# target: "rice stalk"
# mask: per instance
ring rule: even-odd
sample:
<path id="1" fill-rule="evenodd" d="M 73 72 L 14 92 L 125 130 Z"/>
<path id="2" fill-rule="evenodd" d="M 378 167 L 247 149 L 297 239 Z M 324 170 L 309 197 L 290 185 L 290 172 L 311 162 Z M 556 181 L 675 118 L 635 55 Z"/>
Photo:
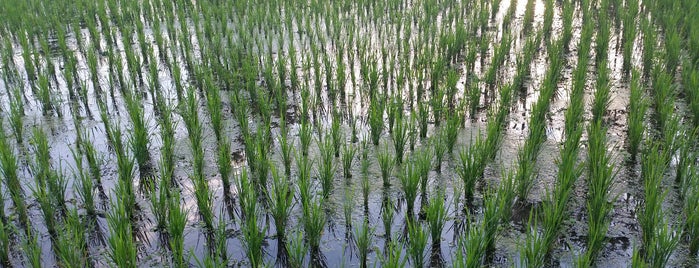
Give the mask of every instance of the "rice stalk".
<path id="1" fill-rule="evenodd" d="M 272 181 L 271 188 L 268 192 L 267 203 L 270 213 L 274 219 L 276 232 L 277 232 L 277 237 L 280 242 L 284 242 L 286 238 L 286 231 L 288 222 L 291 215 L 291 212 L 294 206 L 293 200 L 294 194 L 294 188 L 283 174 L 281 174 L 272 166 L 271 170 L 272 176 Z"/>
<path id="2" fill-rule="evenodd" d="M 358 250 L 358 255 L 360 263 L 360 267 L 364 268 L 368 267 L 367 264 L 367 259 L 370 249 L 370 247 L 373 243 L 373 229 L 369 225 L 368 221 L 362 221 L 362 224 L 355 229 L 354 233 L 356 238 L 355 242 Z"/>
<path id="3" fill-rule="evenodd" d="M 385 145 L 383 150 L 379 150 L 376 155 L 381 173 L 381 177 L 383 182 L 384 187 L 390 186 L 390 177 L 396 162 L 395 163 L 395 159 L 391 154 L 391 153 Z"/>
<path id="4" fill-rule="evenodd" d="M 424 267 L 426 255 L 425 250 L 427 245 L 428 237 L 426 232 L 421 224 L 416 221 L 410 220 L 407 222 L 408 226 L 408 236 L 407 251 L 410 256 L 412 263 L 412 267 Z"/>

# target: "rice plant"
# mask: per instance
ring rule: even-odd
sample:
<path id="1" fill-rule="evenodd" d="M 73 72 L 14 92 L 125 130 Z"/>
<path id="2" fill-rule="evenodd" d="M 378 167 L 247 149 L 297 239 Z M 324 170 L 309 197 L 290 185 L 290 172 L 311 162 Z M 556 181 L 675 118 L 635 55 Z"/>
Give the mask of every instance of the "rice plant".
<path id="1" fill-rule="evenodd" d="M 94 189 L 94 184 L 92 178 L 88 176 L 83 168 L 83 157 L 80 153 L 73 149 L 71 149 L 71 153 L 76 166 L 73 172 L 74 176 L 77 180 L 76 191 L 78 196 L 79 196 L 86 211 L 87 215 L 92 216 L 96 216 Z"/>
<path id="2" fill-rule="evenodd" d="M 108 239 L 108 255 L 113 263 L 120 267 L 133 267 L 137 266 L 137 249 L 133 235 L 133 229 L 131 223 L 131 219 L 127 202 L 115 201 L 111 205 L 111 209 L 107 217 L 107 221 L 110 234 L 111 234 Z"/>
<path id="3" fill-rule="evenodd" d="M 22 93 L 18 88 L 14 88 L 10 97 L 9 105 L 10 107 L 9 122 L 17 143 L 22 145 L 23 139 L 23 134 L 24 124 L 23 120 L 24 114 L 24 103 L 22 99 Z"/>
<path id="4" fill-rule="evenodd" d="M 169 237 L 169 247 L 172 254 L 172 262 L 174 266 L 180 268 L 189 267 L 189 262 L 186 255 L 184 253 L 184 230 L 187 224 L 188 212 L 189 210 L 180 205 L 181 199 L 180 193 L 177 191 L 172 191 L 168 204 L 168 222 L 167 229 Z"/>
<path id="5" fill-rule="evenodd" d="M 413 267 L 424 267 L 425 263 L 426 254 L 425 250 L 427 245 L 428 239 L 427 233 L 424 228 L 419 222 L 411 220 L 407 222 L 408 226 L 408 234 L 407 251 L 410 256 Z"/>
<path id="6" fill-rule="evenodd" d="M 408 218 L 412 219 L 413 217 L 415 201 L 416 200 L 420 184 L 420 173 L 412 162 L 412 161 L 405 164 L 402 168 L 402 172 L 399 177 L 401 184 L 401 189 L 405 198 L 407 207 L 406 214 Z"/>
<path id="7" fill-rule="evenodd" d="M 31 232 L 23 238 L 22 245 L 22 249 L 26 254 L 27 261 L 30 267 L 34 268 L 38 268 L 42 267 L 42 250 L 39 244 L 38 235 Z M 0 230 L 0 241 L 4 241 L 3 240 L 4 233 L 3 235 L 4 230 Z M 0 221 L 0 227 L 5 228 Z"/>
<path id="8" fill-rule="evenodd" d="M 11 199 L 15 207 L 20 224 L 22 228 L 29 228 L 30 224 L 24 195 L 19 177 L 19 163 L 14 151 L 10 144 L 2 127 L 0 127 L 0 174 L 1 174 L 6 187 L 10 194 Z M 59 193 L 63 196 L 64 191 Z"/>
<path id="9" fill-rule="evenodd" d="M 375 146 L 379 144 L 380 137 L 384 127 L 384 117 L 385 101 L 381 96 L 372 96 L 370 102 L 368 116 L 368 121 L 370 129 L 370 133 L 372 142 Z"/>
<path id="10" fill-rule="evenodd" d="M 408 134 L 408 128 L 409 128 L 408 124 L 403 122 L 403 116 L 401 115 L 396 118 L 395 126 L 392 133 L 394 147 L 395 153 L 395 160 L 398 165 L 402 164 L 404 156 L 405 148 L 407 142 Z"/>
<path id="11" fill-rule="evenodd" d="M 641 173 L 644 183 L 644 195 L 645 201 L 640 209 L 639 222 L 641 228 L 644 258 L 648 262 L 652 261 L 651 256 L 660 252 L 652 252 L 660 240 L 668 237 L 657 237 L 659 231 L 666 223 L 662 214 L 662 210 L 661 206 L 665 196 L 665 192 L 661 189 L 661 182 L 666 168 L 667 162 L 664 158 L 667 154 L 655 153 L 660 151 L 660 146 L 656 144 L 648 147 L 641 160 Z"/>
<path id="12" fill-rule="evenodd" d="M 279 173 L 273 166 L 271 170 L 272 176 L 272 183 L 271 188 L 268 192 L 267 203 L 271 214 L 274 220 L 277 237 L 280 242 L 284 242 L 286 237 L 286 231 L 288 222 L 291 215 L 291 212 L 294 206 L 293 200 L 294 194 L 294 189 L 293 185 L 290 185 L 288 180 L 284 175 Z"/>
<path id="13" fill-rule="evenodd" d="M 264 234 L 266 233 L 266 229 L 259 224 L 259 220 L 262 215 L 261 209 L 258 205 L 257 196 L 254 185 L 248 180 L 245 170 L 238 179 L 238 190 L 240 194 L 240 202 L 243 213 L 241 228 L 243 238 L 243 242 L 246 252 L 247 257 L 251 267 L 259 267 L 263 265 L 262 250 L 262 245 L 264 242 Z M 282 224 L 280 221 L 278 224 Z"/>
<path id="14" fill-rule="evenodd" d="M 644 123 L 645 114 L 648 108 L 648 103 L 643 94 L 643 89 L 641 85 L 641 79 L 639 71 L 634 70 L 632 73 L 632 78 L 630 86 L 630 95 L 628 123 L 628 128 L 629 150 L 632 160 L 635 160 L 638 154 L 645 128 Z"/>
<path id="15" fill-rule="evenodd" d="M 285 120 L 283 114 L 280 118 L 280 133 L 277 138 L 277 142 L 279 143 L 284 169 L 285 174 L 287 177 L 291 176 L 292 150 L 293 152 L 293 141 L 289 141 L 288 131 L 288 127 Z"/>
<path id="16" fill-rule="evenodd" d="M 301 231 L 296 231 L 290 236 L 290 240 L 287 244 L 287 252 L 289 252 L 289 265 L 293 268 L 297 268 L 304 267 L 305 260 L 308 249 L 305 244 L 303 240 L 303 235 Z"/>
<path id="17" fill-rule="evenodd" d="M 444 131 L 439 133 L 440 134 L 435 135 L 431 141 L 431 143 L 435 157 L 435 170 L 437 173 L 441 173 L 442 169 L 443 158 L 447 151 L 447 147 L 446 140 Z"/>
<path id="18" fill-rule="evenodd" d="M 457 168 L 457 172 L 463 184 L 464 189 L 463 189 L 465 201 L 469 204 L 472 202 L 475 191 L 476 182 L 481 175 L 481 166 L 483 165 L 481 157 L 481 142 L 477 141 L 467 148 L 460 151 L 459 156 L 459 160 Z"/>
<path id="19" fill-rule="evenodd" d="M 433 245 L 433 247 L 439 247 L 441 241 L 442 233 L 445 223 L 447 219 L 447 208 L 445 204 L 445 198 L 443 193 L 439 192 L 431 198 L 428 203 L 426 210 L 426 216 L 428 224 Z"/>
<path id="20" fill-rule="evenodd" d="M 360 267 L 364 268 L 368 267 L 367 264 L 367 259 L 370 249 L 370 248 L 373 243 L 373 231 L 368 222 L 363 220 L 362 224 L 357 227 L 354 232 L 356 239 L 356 244 L 358 251 L 358 255 L 360 263 Z"/>
<path id="21" fill-rule="evenodd" d="M 11 254 L 10 250 L 11 244 L 11 233 L 12 227 L 11 223 L 5 223 L 4 221 L 0 221 L 0 264 L 11 266 L 10 258 Z"/>
<path id="22" fill-rule="evenodd" d="M 383 182 L 384 187 L 390 186 L 390 177 L 396 162 L 394 160 L 398 158 L 394 158 L 388 148 L 384 146 L 384 148 L 378 151 L 376 155 L 381 173 L 381 177 Z"/>
<path id="23" fill-rule="evenodd" d="M 150 140 L 150 136 L 142 105 L 135 95 L 136 93 L 126 89 L 125 100 L 126 107 L 131 121 L 131 126 L 132 134 L 129 138 L 128 142 L 137 164 L 141 178 L 141 183 L 146 184 L 145 179 L 150 176 L 151 163 L 150 162 L 150 150 L 149 146 Z"/>
<path id="24" fill-rule="evenodd" d="M 318 145 L 320 152 L 320 158 L 318 162 L 318 176 L 320 180 L 323 194 L 324 198 L 327 198 L 331 193 L 333 189 L 333 184 L 334 176 L 336 169 L 334 162 L 334 148 L 330 137 L 326 136 L 325 138 L 318 140 Z"/>
<path id="25" fill-rule="evenodd" d="M 326 221 L 326 216 L 322 206 L 323 206 L 323 198 L 316 198 L 310 201 L 308 207 L 303 209 L 303 217 L 302 221 L 304 228 L 304 232 L 306 236 L 306 240 L 312 252 L 314 251 L 318 251 L 320 246 L 320 241 L 325 227 Z"/>
<path id="26" fill-rule="evenodd" d="M 383 255 L 380 259 L 382 267 L 391 268 L 397 268 L 406 266 L 407 260 L 402 254 L 402 247 L 399 243 L 395 241 L 390 241 L 387 245 Z"/>
<path id="27" fill-rule="evenodd" d="M 352 167 L 355 157 L 357 150 L 352 144 L 346 144 L 343 146 L 342 155 L 342 164 L 343 174 L 346 180 L 352 178 Z"/>
<path id="28" fill-rule="evenodd" d="M 589 130 L 590 136 L 589 143 L 588 184 L 590 190 L 587 203 L 589 217 L 588 222 L 589 229 L 587 259 L 592 264 L 603 247 L 606 240 L 606 235 L 610 220 L 608 216 L 613 204 L 609 202 L 611 188 L 613 183 L 615 172 L 610 162 L 611 160 L 606 151 L 606 128 L 601 126 L 601 122 L 597 121 L 592 123 Z"/>
<path id="29" fill-rule="evenodd" d="M 88 262 L 87 255 L 88 246 L 85 234 L 85 229 L 81 221 L 76 209 L 70 209 L 65 219 L 58 238 L 54 240 L 56 243 L 57 254 L 62 264 L 68 267 L 85 267 Z"/>

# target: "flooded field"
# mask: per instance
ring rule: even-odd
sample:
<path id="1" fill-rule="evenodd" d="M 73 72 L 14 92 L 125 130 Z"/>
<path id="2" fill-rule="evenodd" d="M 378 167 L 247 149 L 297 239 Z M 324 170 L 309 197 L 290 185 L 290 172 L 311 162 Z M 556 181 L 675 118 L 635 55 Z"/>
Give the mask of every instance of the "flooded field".
<path id="1" fill-rule="evenodd" d="M 697 143 L 699 120 L 699 26 L 699 4 L 694 1 L 590 0 L 263 1 L 163 0 L 123 1 L 7 0 L 0 2 L 0 176 L 0 267 L 609 267 L 691 267 L 699 265 L 699 177 Z"/>

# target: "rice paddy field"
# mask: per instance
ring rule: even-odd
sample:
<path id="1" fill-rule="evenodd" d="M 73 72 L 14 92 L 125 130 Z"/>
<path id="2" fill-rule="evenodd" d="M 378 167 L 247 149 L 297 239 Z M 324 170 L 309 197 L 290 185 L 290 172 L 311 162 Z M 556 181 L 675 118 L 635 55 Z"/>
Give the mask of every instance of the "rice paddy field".
<path id="1" fill-rule="evenodd" d="M 698 265 L 699 225 L 699 2 L 692 0 L 426 0 L 347 1 L 89 0 L 2 0 L 0 10 L 0 267 L 694 267 Z"/>

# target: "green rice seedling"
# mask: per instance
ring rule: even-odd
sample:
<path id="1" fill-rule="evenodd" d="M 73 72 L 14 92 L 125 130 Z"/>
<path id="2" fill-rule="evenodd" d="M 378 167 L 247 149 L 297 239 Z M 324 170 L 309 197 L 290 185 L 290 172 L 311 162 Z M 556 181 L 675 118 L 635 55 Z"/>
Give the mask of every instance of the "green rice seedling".
<path id="1" fill-rule="evenodd" d="M 675 27 L 667 27 L 665 33 L 665 66 L 667 72 L 674 76 L 678 67 L 680 64 L 680 56 L 682 39 L 681 35 Z"/>
<path id="2" fill-rule="evenodd" d="M 230 194 L 231 181 L 230 176 L 231 178 L 231 146 L 226 136 L 220 138 L 218 145 L 217 162 L 218 170 L 221 176 L 221 179 L 224 192 L 226 195 Z"/>
<path id="3" fill-rule="evenodd" d="M 383 117 L 385 104 L 385 100 L 378 96 L 373 96 L 370 101 L 368 119 L 370 129 L 370 133 L 372 141 L 375 146 L 379 144 L 380 137 L 384 127 L 384 119 Z"/>
<path id="4" fill-rule="evenodd" d="M 22 241 L 22 249 L 26 255 L 27 261 L 30 267 L 35 268 L 42 268 L 42 250 L 38 240 L 38 235 L 33 232 L 29 232 Z M 0 230 L 0 241 L 2 241 L 2 238 L 4 230 Z M 0 221 L 0 227 L 5 228 Z"/>
<path id="5" fill-rule="evenodd" d="M 323 198 L 315 198 L 314 200 L 310 200 L 308 207 L 304 208 L 303 215 L 303 220 L 304 232 L 306 236 L 306 241 L 307 241 L 312 252 L 314 251 L 318 251 L 320 246 L 320 240 L 325 227 L 326 221 L 326 216 L 323 210 Z"/>
<path id="6" fill-rule="evenodd" d="M 303 240 L 303 235 L 302 231 L 296 231 L 290 236 L 290 240 L 288 244 L 286 244 L 287 250 L 289 254 L 289 266 L 293 268 L 299 268 L 304 267 L 305 260 L 308 249 L 305 244 Z"/>
<path id="7" fill-rule="evenodd" d="M 428 148 L 423 147 L 421 150 L 417 151 L 413 154 L 414 159 L 412 164 L 416 165 L 416 170 L 419 176 L 420 191 L 422 196 L 426 196 L 427 190 L 427 186 L 429 178 L 429 173 L 432 167 L 432 151 Z"/>
<path id="8" fill-rule="evenodd" d="M 646 254 L 646 262 L 652 267 L 667 267 L 670 257 L 679 244 L 680 239 L 679 235 L 674 232 L 674 228 L 666 221 L 662 215 L 654 231 L 655 233 L 653 243 L 647 246 L 649 247 Z"/>
<path id="9" fill-rule="evenodd" d="M 24 104 L 22 98 L 22 93 L 18 87 L 17 87 L 12 90 L 13 91 L 9 101 L 10 109 L 9 122 L 13 132 L 15 139 L 18 144 L 22 144 L 23 140 L 23 132 L 24 124 L 23 120 L 24 112 Z"/>
<path id="10" fill-rule="evenodd" d="M 548 0 L 544 1 L 544 17 L 542 33 L 551 33 L 554 15 L 555 4 L 553 0 Z M 549 34 L 547 36 L 550 38 Z"/>
<path id="11" fill-rule="evenodd" d="M 368 212 L 369 195 L 371 190 L 371 186 L 369 180 L 368 172 L 363 174 L 361 182 L 361 188 L 363 200 L 363 204 L 365 209 L 365 212 Z"/>
<path id="12" fill-rule="evenodd" d="M 346 144 L 343 146 L 342 155 L 342 165 L 344 177 L 349 180 L 352 176 L 352 166 L 357 150 L 352 144 Z"/>
<path id="13" fill-rule="evenodd" d="M 643 47 L 642 62 L 644 75 L 649 77 L 653 68 L 655 52 L 656 40 L 656 35 L 657 35 L 655 27 L 652 22 L 651 19 L 646 16 L 645 15 L 641 21 L 641 26 L 643 38 Z"/>
<path id="14" fill-rule="evenodd" d="M 98 158 L 98 153 L 93 143 L 89 139 L 85 138 L 80 146 L 85 156 L 85 160 L 86 160 L 90 177 L 98 186 L 102 184 L 101 181 L 101 171 L 100 164 Z"/>
<path id="15" fill-rule="evenodd" d="M 387 196 L 386 197 L 382 205 L 381 210 L 381 215 L 385 233 L 384 235 L 386 239 L 387 240 L 391 240 L 391 232 L 394 216 L 394 205 L 392 200 Z"/>
<path id="16" fill-rule="evenodd" d="M 0 174 L 1 174 L 6 187 L 14 204 L 17 215 L 22 227 L 25 228 L 29 228 L 29 218 L 22 188 L 18 175 L 19 166 L 17 158 L 14 151 L 8 141 L 3 128 L 0 126 Z"/>
<path id="17" fill-rule="evenodd" d="M 298 153 L 296 160 L 298 171 L 297 183 L 298 185 L 300 200 L 303 210 L 307 210 L 308 208 L 311 197 L 312 186 L 310 181 L 311 177 L 311 168 L 312 164 L 308 157 Z"/>
<path id="18" fill-rule="evenodd" d="M 419 222 L 410 220 L 407 224 L 408 224 L 408 237 L 407 250 L 412 262 L 412 267 L 424 267 L 426 254 L 425 251 L 428 241 L 428 237 L 426 232 L 423 227 Z"/>
<path id="19" fill-rule="evenodd" d="M 634 42 L 636 38 L 637 31 L 636 24 L 636 19 L 638 15 L 639 4 L 637 0 L 631 0 L 627 2 L 627 12 L 624 13 L 623 20 L 624 27 L 623 34 L 623 63 L 622 67 L 624 71 L 627 76 L 631 71 L 631 64 Z"/>
<path id="20" fill-rule="evenodd" d="M 645 252 L 649 251 L 655 241 L 656 231 L 662 220 L 662 212 L 661 205 L 665 195 L 660 186 L 666 167 L 667 162 L 663 159 L 664 155 L 653 152 L 660 152 L 660 147 L 656 144 L 647 148 L 648 151 L 644 153 L 641 163 L 641 171 L 644 184 L 644 195 L 645 201 L 640 211 L 639 218 L 639 222 L 642 234 L 642 241 L 644 246 Z"/>
<path id="21" fill-rule="evenodd" d="M 71 153 L 76 166 L 73 172 L 73 174 L 77 181 L 76 187 L 76 191 L 78 196 L 81 200 L 86 212 L 90 216 L 95 216 L 96 212 L 94 202 L 94 184 L 92 178 L 88 176 L 83 168 L 83 157 L 80 153 L 73 149 L 71 149 Z"/>
<path id="22" fill-rule="evenodd" d="M 287 178 L 291 176 L 292 150 L 293 152 L 293 141 L 289 141 L 288 131 L 288 127 L 284 118 L 283 114 L 280 118 L 280 133 L 277 139 L 280 147 L 281 155 L 284 166 L 284 171 Z"/>
<path id="23" fill-rule="evenodd" d="M 352 216 L 354 209 L 355 205 L 353 197 L 354 193 L 354 190 L 350 187 L 345 187 L 344 193 L 343 204 L 343 213 L 345 222 L 345 226 L 349 228 L 352 224 Z"/>
<path id="24" fill-rule="evenodd" d="M 462 121 L 461 117 L 457 114 L 452 114 L 447 117 L 446 126 L 444 130 L 445 145 L 448 153 L 451 155 L 458 139 L 458 133 L 461 120 Z"/>
<path id="25" fill-rule="evenodd" d="M 459 160 L 457 170 L 457 172 L 462 181 L 464 189 L 464 195 L 465 201 L 469 204 L 472 202 L 475 191 L 475 187 L 477 180 L 481 177 L 480 171 L 483 164 L 482 162 L 479 143 L 478 141 L 466 149 L 462 149 L 459 154 Z"/>
<path id="26" fill-rule="evenodd" d="M 408 260 L 402 256 L 402 247 L 397 241 L 391 240 L 393 241 L 388 242 L 385 250 L 383 256 L 380 256 L 381 264 L 382 267 L 390 268 L 394 268 L 405 267 Z"/>
<path id="27" fill-rule="evenodd" d="M 122 135 L 120 127 L 116 126 L 111 126 L 108 128 L 111 132 L 112 141 L 117 159 L 118 180 L 116 189 L 120 204 L 123 203 L 124 208 L 129 220 L 135 215 L 136 203 L 136 197 L 132 181 L 134 170 L 134 160 L 126 154 L 122 139 Z M 122 226 L 121 228 L 126 228 Z"/>
<path id="28" fill-rule="evenodd" d="M 74 209 L 70 209 L 65 219 L 58 239 L 54 240 L 56 243 L 55 247 L 58 256 L 59 262 L 67 267 L 85 267 L 88 261 L 87 242 L 85 235 L 85 229 L 81 221 L 77 210 L 73 208 Z"/>
<path id="29" fill-rule="evenodd" d="M 209 113 L 211 125 L 217 141 L 220 141 L 222 137 L 223 126 L 222 119 L 222 105 L 219 88 L 215 84 L 212 80 L 211 75 L 208 71 L 205 77 L 204 82 L 205 90 L 206 102 Z"/>
<path id="30" fill-rule="evenodd" d="M 301 147 L 301 151 L 304 156 L 308 156 L 308 153 L 312 136 L 312 131 L 310 123 L 308 119 L 302 119 L 301 122 L 301 126 L 299 132 L 299 139 Z"/>
<path id="31" fill-rule="evenodd" d="M 168 216 L 170 189 L 170 178 L 162 175 L 158 181 L 157 189 L 155 185 L 149 186 L 152 190 L 150 193 L 150 200 L 151 210 L 156 223 L 155 230 L 163 232 L 167 230 L 168 221 Z"/>
<path id="32" fill-rule="evenodd" d="M 250 135 L 250 129 L 248 120 L 248 116 L 250 111 L 248 100 L 245 100 L 239 91 L 234 91 L 230 96 L 231 104 L 232 102 L 233 112 L 238 123 L 244 140 Z"/>
<path id="33" fill-rule="evenodd" d="M 641 85 L 641 79 L 639 71 L 634 70 L 632 74 L 632 78 L 630 86 L 630 96 L 628 124 L 629 151 L 631 155 L 631 159 L 635 160 L 639 150 L 643 137 L 643 133 L 645 128 L 644 121 L 645 114 L 648 108 L 648 102 L 643 93 L 643 89 Z"/>
<path id="34" fill-rule="evenodd" d="M 174 266 L 180 268 L 189 267 L 189 263 L 184 254 L 184 230 L 187 224 L 188 210 L 180 205 L 181 200 L 179 191 L 172 191 L 168 204 L 168 222 L 167 229 L 169 237 L 169 246 L 172 253 L 172 262 Z"/>
<path id="35" fill-rule="evenodd" d="M 288 179 L 282 174 L 280 174 L 273 165 L 271 169 L 272 177 L 272 186 L 268 193 L 267 204 L 275 223 L 275 228 L 277 233 L 277 237 L 280 242 L 284 242 L 286 237 L 286 228 L 294 205 L 293 201 L 294 193 L 294 187 L 290 185 Z"/>
<path id="36" fill-rule="evenodd" d="M 545 252 L 547 252 L 544 235 L 544 234 L 538 231 L 539 224 L 537 221 L 538 216 L 534 213 L 531 213 L 529 219 L 527 228 L 527 232 L 524 243 L 520 247 L 520 267 L 544 267 L 545 261 Z"/>
<path id="37" fill-rule="evenodd" d="M 38 74 L 38 83 L 37 87 L 38 93 L 38 98 L 41 104 L 42 114 L 45 116 L 49 115 L 54 109 L 51 100 L 51 95 L 50 82 L 48 76 L 43 74 Z"/>
<path id="38" fill-rule="evenodd" d="M 699 251 L 699 207 L 695 205 L 699 200 L 699 172 L 698 174 L 696 165 L 692 165 L 684 180 L 686 181 L 682 187 L 686 189 L 686 194 L 684 194 L 683 205 L 684 211 L 686 216 L 684 228 L 684 232 L 688 239 L 690 253 L 694 255 Z"/>
<path id="39" fill-rule="evenodd" d="M 262 124 L 267 124 L 257 131 L 254 144 L 255 152 L 254 161 L 250 164 L 255 168 L 251 168 L 254 172 L 255 177 L 257 181 L 255 181 L 261 189 L 265 189 L 263 186 L 267 185 L 267 180 L 268 180 L 270 164 L 269 155 L 269 144 L 270 138 L 269 124 L 264 123 Z"/>
<path id="40" fill-rule="evenodd" d="M 130 204 L 119 201 L 112 201 L 111 209 L 108 215 L 107 220 L 109 231 L 111 235 L 108 239 L 108 256 L 114 264 L 120 267 L 133 267 L 137 266 L 137 247 L 133 238 L 133 231 L 131 223 L 131 218 L 129 208 Z"/>
<path id="41" fill-rule="evenodd" d="M 244 172 L 239 181 L 240 202 L 244 217 L 243 216 L 241 229 L 243 236 L 243 243 L 245 247 L 247 256 L 250 263 L 251 267 L 260 267 L 262 264 L 262 245 L 264 241 L 265 228 L 261 228 L 258 221 L 262 213 L 257 203 L 257 196 L 253 185 L 247 181 L 247 177 Z"/>
<path id="42" fill-rule="evenodd" d="M 606 151 L 606 128 L 602 127 L 600 121 L 592 123 L 589 129 L 588 164 L 588 183 L 589 191 L 587 203 L 589 217 L 588 218 L 589 233 L 588 238 L 588 254 L 592 264 L 603 247 L 606 240 L 606 234 L 609 226 L 610 220 L 608 216 L 613 206 L 613 202 L 609 202 L 611 188 L 613 184 L 615 173 L 611 160 Z"/>
<path id="43" fill-rule="evenodd" d="M 11 242 L 11 223 L 7 222 L 6 224 L 4 220 L 0 222 L 0 262 L 4 265 L 11 265 L 10 258 L 11 254 L 10 250 Z"/>
<path id="44" fill-rule="evenodd" d="M 444 65 L 443 59 L 438 57 L 436 65 L 432 71 L 432 91 L 432 95 L 429 101 L 432 108 L 433 118 L 435 126 L 439 126 L 441 122 L 442 118 L 442 114 L 444 107 L 444 91 L 441 87 L 437 86 L 438 81 L 439 82 L 441 74 L 437 74 L 443 72 L 440 70 L 444 67 L 438 67 Z"/>
<path id="45" fill-rule="evenodd" d="M 132 124 L 131 135 L 128 142 L 138 166 L 142 183 L 145 183 L 145 179 L 150 176 L 150 147 L 149 149 L 150 137 L 142 105 L 135 95 L 137 93 L 125 90 L 126 93 L 124 97 L 127 110 Z"/>
<path id="46" fill-rule="evenodd" d="M 409 125 L 403 122 L 403 116 L 397 116 L 394 129 L 392 133 L 395 153 L 396 154 L 395 158 L 395 162 L 400 165 L 403 161 L 404 152 L 405 150 L 405 146 L 408 140 L 408 131 Z"/>
<path id="47" fill-rule="evenodd" d="M 403 192 L 406 201 L 407 207 L 406 213 L 408 218 L 412 219 L 413 217 L 415 201 L 417 197 L 418 192 L 418 188 L 420 185 L 420 173 L 413 160 L 403 166 L 403 171 L 399 177 L 401 184 L 401 189 Z"/>
<path id="48" fill-rule="evenodd" d="M 428 124 L 429 114 L 429 109 L 427 105 L 422 102 L 418 102 L 418 117 L 419 131 L 419 135 L 420 139 L 423 139 L 427 137 Z"/>
<path id="49" fill-rule="evenodd" d="M 441 239 L 444 226 L 447 219 L 447 211 L 448 209 L 445 204 L 445 198 L 443 193 L 440 191 L 430 199 L 426 208 L 426 216 L 432 240 L 433 247 L 439 247 Z"/>
<path id="50" fill-rule="evenodd" d="M 356 241 L 355 241 L 358 251 L 358 255 L 360 263 L 360 267 L 364 268 L 368 267 L 367 264 L 367 260 L 371 245 L 373 244 L 373 229 L 369 225 L 368 221 L 363 221 L 361 225 L 356 228 L 354 232 L 355 233 Z"/>
<path id="51" fill-rule="evenodd" d="M 673 83 L 673 77 L 668 73 L 661 70 L 658 66 L 657 68 L 653 70 L 653 104 L 656 110 L 656 121 L 660 129 L 662 130 L 666 128 L 666 124 L 670 122 L 671 117 L 674 112 L 675 86 Z"/>
<path id="52" fill-rule="evenodd" d="M 334 153 L 334 148 L 330 137 L 326 136 L 325 138 L 318 140 L 318 145 L 320 152 L 320 156 L 318 170 L 318 174 L 320 179 L 323 195 L 326 199 L 332 191 L 333 187 L 333 183 L 335 171 L 335 166 L 333 157 Z"/>
<path id="53" fill-rule="evenodd" d="M 344 136 L 340 127 L 341 121 L 338 112 L 333 112 L 333 119 L 331 125 L 331 129 L 330 133 L 332 140 L 333 152 L 334 150 L 334 155 L 337 159 L 340 156 L 341 148 L 344 138 Z"/>
<path id="54" fill-rule="evenodd" d="M 434 136 L 432 140 L 432 145 L 435 157 L 435 170 L 439 173 L 441 173 L 442 168 L 442 164 L 444 156 L 447 151 L 447 146 L 446 142 L 445 133 L 444 132 L 440 132 L 440 133 Z"/>
<path id="55" fill-rule="evenodd" d="M 606 64 L 602 64 L 597 67 L 597 72 L 598 72 L 596 84 L 596 89 L 594 93 L 594 99 L 592 105 L 592 116 L 593 114 L 592 122 L 601 121 L 609 105 L 610 99 L 609 71 L 609 70 Z"/>
<path id="56" fill-rule="evenodd" d="M 384 187 L 388 187 L 390 184 L 390 177 L 396 162 L 394 160 L 398 158 L 394 158 L 388 148 L 385 145 L 383 149 L 377 152 L 377 158 L 381 173 L 381 175 Z"/>
<path id="57" fill-rule="evenodd" d="M 692 117 L 693 121 L 695 127 L 699 126 L 699 91 L 695 90 L 699 87 L 699 68 L 693 68 L 691 62 L 685 60 L 683 67 L 682 66 L 683 71 L 682 73 L 684 92 L 688 100 L 688 105 L 691 112 Z"/>

